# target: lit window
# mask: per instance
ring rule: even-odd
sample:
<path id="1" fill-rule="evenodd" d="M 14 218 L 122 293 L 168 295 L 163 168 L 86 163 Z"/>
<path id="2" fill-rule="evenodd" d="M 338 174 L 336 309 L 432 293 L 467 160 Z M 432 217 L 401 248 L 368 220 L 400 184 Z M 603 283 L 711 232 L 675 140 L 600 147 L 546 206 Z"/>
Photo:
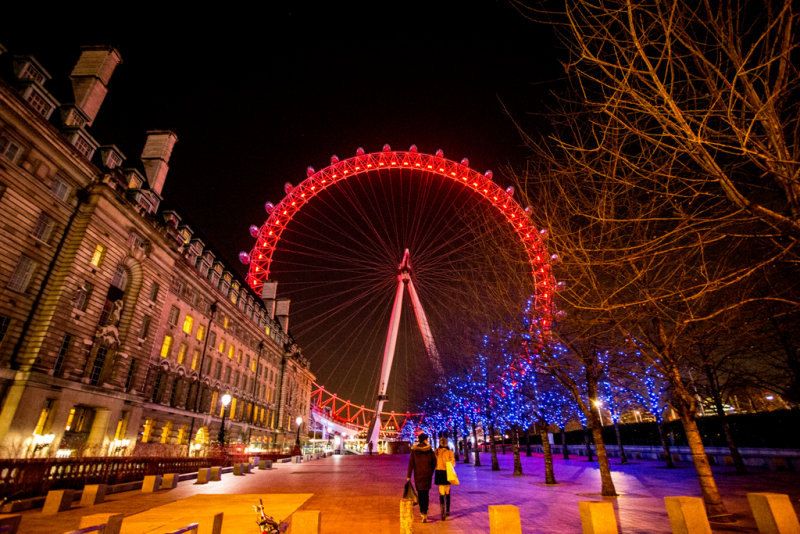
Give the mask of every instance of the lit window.
<path id="1" fill-rule="evenodd" d="M 97 244 L 94 252 L 90 262 L 94 267 L 100 267 L 104 259 L 107 249 L 108 248 L 101 244 Z"/>
<path id="2" fill-rule="evenodd" d="M 192 333 L 193 325 L 193 318 L 191 315 L 187 315 L 185 318 L 183 326 L 183 330 L 186 334 L 190 334 Z"/>
<path id="3" fill-rule="evenodd" d="M 257 370 L 257 360 L 255 359 L 251 361 L 251 363 L 250 367 L 253 372 L 256 372 Z"/>
<path id="4" fill-rule="evenodd" d="M 200 354 L 200 350 L 198 349 L 194 349 L 192 357 L 191 368 L 193 370 L 197 370 L 197 369 L 199 365 Z"/>
<path id="5" fill-rule="evenodd" d="M 229 319 L 226 315 L 223 319 L 223 328 L 226 329 L 229 327 Z"/>
<path id="6" fill-rule="evenodd" d="M 153 419 L 146 419 L 143 426 L 142 437 L 142 442 L 145 443 L 149 442 L 151 437 L 154 421 Z"/>
<path id="7" fill-rule="evenodd" d="M 36 264 L 32 259 L 26 256 L 21 256 L 8 282 L 8 288 L 14 291 L 23 292 L 27 289 L 35 270 Z"/>
<path id="8" fill-rule="evenodd" d="M 47 420 L 51 410 L 52 406 L 52 400 L 47 400 L 45 406 L 41 412 L 33 433 L 37 435 L 42 435 L 45 433 Z"/>
<path id="9" fill-rule="evenodd" d="M 235 346 L 231 343 L 228 348 L 228 357 L 229 359 L 233 359 L 235 351 Z"/>
<path id="10" fill-rule="evenodd" d="M 31 235 L 40 241 L 47 243 L 49 240 L 55 225 L 55 220 L 44 212 L 41 212 L 37 220 Z"/>
<path id="11" fill-rule="evenodd" d="M 182 343 L 179 348 L 179 350 L 177 356 L 177 362 L 178 364 L 183 365 L 185 361 L 186 354 L 188 347 L 185 343 Z"/>
<path id="12" fill-rule="evenodd" d="M 160 352 L 161 357 L 167 358 L 170 354 L 173 340 L 173 337 L 169 335 L 165 335 Z"/>
<path id="13" fill-rule="evenodd" d="M 200 324 L 202 325 L 199 325 L 197 330 L 196 339 L 199 341 L 203 341 L 203 340 L 205 336 L 205 325 Z"/>
<path id="14" fill-rule="evenodd" d="M 225 340 L 223 339 L 221 339 L 218 348 L 218 352 L 222 354 L 224 354 L 225 350 L 225 345 L 226 347 Z"/>

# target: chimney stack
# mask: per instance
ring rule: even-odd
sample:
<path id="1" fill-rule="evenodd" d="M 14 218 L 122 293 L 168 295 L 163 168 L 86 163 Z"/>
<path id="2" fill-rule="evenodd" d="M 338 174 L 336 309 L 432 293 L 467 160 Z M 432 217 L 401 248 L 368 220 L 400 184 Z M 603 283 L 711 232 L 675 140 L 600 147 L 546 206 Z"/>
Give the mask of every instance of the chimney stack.
<path id="1" fill-rule="evenodd" d="M 276 310 L 275 312 L 278 322 L 282 328 L 285 333 L 288 333 L 289 317 L 289 311 L 290 299 L 285 298 L 281 298 L 276 300 Z"/>
<path id="2" fill-rule="evenodd" d="M 167 130 L 147 131 L 147 139 L 141 157 L 148 183 L 151 190 L 160 195 L 164 184 L 169 167 L 168 164 L 174 144 L 177 142 L 177 137 L 174 132 Z"/>
<path id="3" fill-rule="evenodd" d="M 90 46 L 81 48 L 81 54 L 70 76 L 76 105 L 88 118 L 87 125 L 92 124 L 103 101 L 108 91 L 107 84 L 116 67 L 121 63 L 121 56 L 115 48 L 108 46 Z"/>

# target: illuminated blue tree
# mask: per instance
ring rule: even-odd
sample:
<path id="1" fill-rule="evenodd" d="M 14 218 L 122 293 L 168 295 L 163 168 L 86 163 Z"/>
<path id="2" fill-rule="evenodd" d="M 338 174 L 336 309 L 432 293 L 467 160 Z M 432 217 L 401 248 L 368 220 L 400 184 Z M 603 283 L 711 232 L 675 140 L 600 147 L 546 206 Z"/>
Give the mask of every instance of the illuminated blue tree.
<path id="1" fill-rule="evenodd" d="M 671 468 L 675 467 L 671 456 L 669 444 L 665 436 L 663 415 L 668 405 L 669 383 L 660 373 L 656 366 L 649 365 L 641 372 L 637 374 L 636 379 L 631 382 L 630 392 L 642 407 L 654 416 L 656 422 L 662 447 L 665 454 L 667 467 Z"/>

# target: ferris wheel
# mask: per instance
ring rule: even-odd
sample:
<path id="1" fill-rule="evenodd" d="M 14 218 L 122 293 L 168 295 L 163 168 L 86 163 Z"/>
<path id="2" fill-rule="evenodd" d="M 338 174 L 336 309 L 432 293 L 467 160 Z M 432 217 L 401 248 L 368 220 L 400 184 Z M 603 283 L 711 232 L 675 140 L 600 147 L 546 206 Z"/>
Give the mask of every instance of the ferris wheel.
<path id="1" fill-rule="evenodd" d="M 279 203 L 266 202 L 267 221 L 249 230 L 256 241 L 252 250 L 239 256 L 249 267 L 247 282 L 259 294 L 271 287 L 268 281 L 277 280 L 279 296 L 291 299 L 291 331 L 328 390 L 335 391 L 343 398 L 353 397 L 377 403 L 377 415 L 386 401 L 398 409 L 418 389 L 433 385 L 443 368 L 467 359 L 461 338 L 504 308 L 529 309 L 536 329 L 548 329 L 554 283 L 541 232 L 534 227 L 529 216 L 531 207 L 523 208 L 514 198 L 514 188 L 497 185 L 490 170 L 482 173 L 470 168 L 467 158 L 458 162 L 445 158 L 441 150 L 426 155 L 413 145 L 406 151 L 395 151 L 385 144 L 380 152 L 367 153 L 359 147 L 354 157 L 341 160 L 333 155 L 328 166 L 318 171 L 308 167 L 305 180 L 296 186 L 285 184 L 286 195 Z M 411 298 L 404 301 L 401 294 L 407 289 Z M 399 357 L 391 374 L 395 350 Z"/>

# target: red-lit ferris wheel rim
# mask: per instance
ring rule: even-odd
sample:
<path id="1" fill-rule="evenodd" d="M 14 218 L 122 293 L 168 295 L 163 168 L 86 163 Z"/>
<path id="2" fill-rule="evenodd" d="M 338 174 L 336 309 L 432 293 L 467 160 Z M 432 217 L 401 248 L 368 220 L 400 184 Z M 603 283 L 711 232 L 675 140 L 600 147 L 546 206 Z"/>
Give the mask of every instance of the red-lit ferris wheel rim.
<path id="1" fill-rule="evenodd" d="M 390 169 L 402 169 L 425 172 L 453 181 L 476 193 L 495 208 L 513 228 L 527 254 L 534 288 L 534 309 L 543 329 L 549 328 L 554 281 L 549 262 L 540 232 L 534 226 L 525 210 L 513 198 L 511 194 L 492 181 L 491 171 L 482 174 L 470 168 L 466 159 L 459 163 L 445 158 L 440 150 L 434 155 L 418 152 L 414 145 L 407 151 L 392 151 L 387 144 L 381 152 L 365 153 L 360 148 L 355 157 L 339 161 L 336 156 L 332 156 L 330 165 L 316 172 L 310 166 L 303 182 L 287 191 L 287 195 L 270 210 L 267 220 L 256 232 L 256 245 L 244 259 L 250 265 L 246 281 L 260 295 L 264 282 L 268 280 L 273 255 L 284 230 L 306 203 L 336 183 L 360 175 Z"/>

